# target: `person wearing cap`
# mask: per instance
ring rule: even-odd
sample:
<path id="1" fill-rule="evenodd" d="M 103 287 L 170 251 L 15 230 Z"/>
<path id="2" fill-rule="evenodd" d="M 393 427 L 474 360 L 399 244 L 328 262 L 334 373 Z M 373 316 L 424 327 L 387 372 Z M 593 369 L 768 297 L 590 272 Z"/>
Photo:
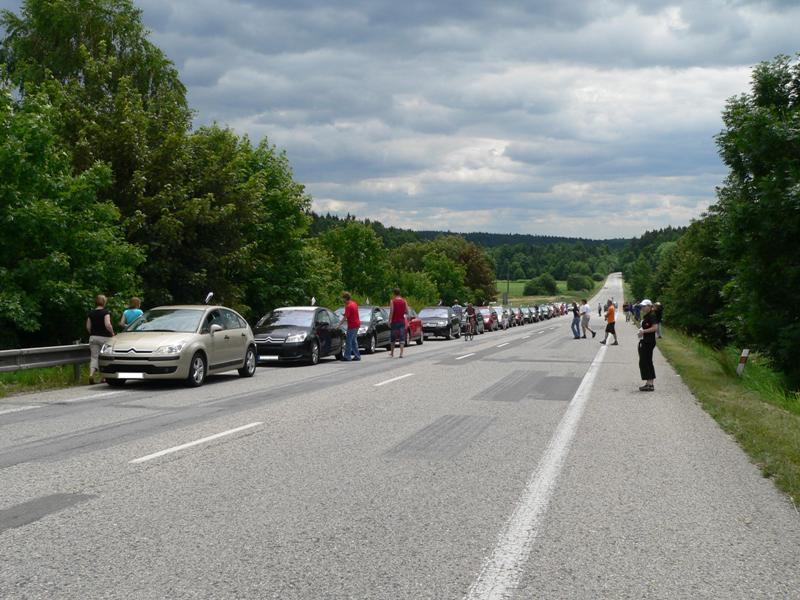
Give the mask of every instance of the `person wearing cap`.
<path id="1" fill-rule="evenodd" d="M 653 312 L 653 304 L 649 299 L 645 299 L 640 302 L 642 316 L 641 327 L 638 331 L 638 335 L 640 339 L 638 346 L 639 360 L 640 378 L 646 382 L 638 388 L 641 392 L 654 391 L 654 380 L 656 377 L 653 362 L 653 354 L 656 344 L 656 333 L 658 329 L 658 325 Z"/>

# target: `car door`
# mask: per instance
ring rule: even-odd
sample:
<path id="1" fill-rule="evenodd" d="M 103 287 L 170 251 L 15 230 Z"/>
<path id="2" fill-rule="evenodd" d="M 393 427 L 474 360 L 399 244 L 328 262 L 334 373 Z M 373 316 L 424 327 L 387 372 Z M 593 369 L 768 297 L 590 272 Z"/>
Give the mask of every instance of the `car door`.
<path id="1" fill-rule="evenodd" d="M 232 311 L 224 308 L 220 310 L 226 327 L 224 339 L 229 343 L 229 355 L 228 362 L 235 361 L 235 363 L 231 363 L 231 367 L 240 367 L 243 363 L 247 345 L 247 339 L 246 324 Z"/>
<path id="2" fill-rule="evenodd" d="M 332 332 L 333 326 L 332 321 L 325 309 L 316 310 L 314 324 L 315 333 L 320 345 L 320 357 L 330 355 L 332 351 Z"/>
<path id="3" fill-rule="evenodd" d="M 416 339 L 422 336 L 421 326 L 421 321 L 418 316 L 416 312 L 410 307 L 408 307 L 407 312 L 407 319 L 409 324 L 410 334 L 411 339 Z"/>
<path id="4" fill-rule="evenodd" d="M 376 331 L 377 345 L 382 346 L 390 344 L 390 334 L 391 336 L 390 325 L 388 320 L 388 316 L 380 307 L 375 307 L 373 310 L 372 318 L 375 330 Z"/>
<path id="5" fill-rule="evenodd" d="M 336 326 L 340 319 L 336 314 L 326 309 L 326 313 L 332 324 L 330 332 L 331 338 L 331 354 L 338 354 L 343 351 L 345 343 L 346 329 L 343 329 Z"/>
<path id="6" fill-rule="evenodd" d="M 209 339 L 206 348 L 208 356 L 208 366 L 209 370 L 215 370 L 221 367 L 219 366 L 230 360 L 230 344 L 229 346 L 230 336 L 226 340 L 225 322 L 219 309 L 212 309 L 207 313 L 202 330 L 202 334 L 209 334 Z M 218 326 L 222 329 L 215 331 L 211 331 L 214 325 Z"/>

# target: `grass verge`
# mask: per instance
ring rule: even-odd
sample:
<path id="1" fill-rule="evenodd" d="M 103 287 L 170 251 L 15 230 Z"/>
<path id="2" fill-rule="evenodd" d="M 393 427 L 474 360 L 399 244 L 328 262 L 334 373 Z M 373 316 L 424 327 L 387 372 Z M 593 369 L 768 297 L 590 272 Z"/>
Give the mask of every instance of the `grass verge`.
<path id="1" fill-rule="evenodd" d="M 605 283 L 605 281 L 593 282 L 594 286 L 592 290 L 576 291 L 566 289 L 566 281 L 562 280 L 557 281 L 558 294 L 551 296 L 526 296 L 524 293 L 524 287 L 528 280 L 496 280 L 496 286 L 498 299 L 502 297 L 508 286 L 509 296 L 509 302 L 513 304 L 526 303 L 539 303 L 559 301 L 560 302 L 570 302 L 575 301 L 579 302 L 583 298 L 592 298 L 600 289 Z"/>
<path id="2" fill-rule="evenodd" d="M 795 502 L 800 501 L 800 396 L 783 387 L 780 375 L 772 371 L 765 360 L 752 356 L 741 379 L 734 373 L 738 359 L 738 351 L 734 349 L 716 350 L 686 335 L 666 327 L 664 337 L 658 344 L 659 349 L 683 379 L 703 407 L 720 425 L 724 430 L 732 435 L 760 468 L 764 476 L 771 478 L 779 488 L 789 494 Z"/>
<path id="3" fill-rule="evenodd" d="M 81 377 L 77 383 L 74 379 L 74 370 L 71 364 L 66 366 L 32 369 L 0 374 L 0 398 L 19 393 L 30 392 L 69 387 L 85 382 L 88 378 L 88 365 L 81 365 Z"/>

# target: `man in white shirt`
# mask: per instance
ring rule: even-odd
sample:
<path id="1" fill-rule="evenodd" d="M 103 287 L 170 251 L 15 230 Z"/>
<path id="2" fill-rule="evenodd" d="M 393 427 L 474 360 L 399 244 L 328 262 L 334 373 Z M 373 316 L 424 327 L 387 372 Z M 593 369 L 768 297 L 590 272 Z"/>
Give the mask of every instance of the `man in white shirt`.
<path id="1" fill-rule="evenodd" d="M 581 318 L 581 325 L 583 333 L 582 338 L 583 339 L 587 338 L 586 333 L 587 331 L 591 332 L 593 339 L 596 335 L 596 331 L 591 329 L 589 326 L 591 309 L 586 299 L 582 299 L 582 304 L 580 308 Z"/>

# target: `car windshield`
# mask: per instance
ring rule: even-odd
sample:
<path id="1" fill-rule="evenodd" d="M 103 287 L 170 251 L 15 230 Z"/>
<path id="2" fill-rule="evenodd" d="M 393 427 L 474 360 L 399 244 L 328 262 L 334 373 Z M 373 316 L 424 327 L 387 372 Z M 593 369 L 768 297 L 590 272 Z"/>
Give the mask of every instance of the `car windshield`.
<path id="1" fill-rule="evenodd" d="M 419 317 L 424 318 L 429 317 L 448 318 L 448 310 L 445 308 L 424 308 L 419 312 Z"/>
<path id="2" fill-rule="evenodd" d="M 146 312 L 124 330 L 128 332 L 144 332 L 148 331 L 173 332 L 180 332 L 189 333 L 197 331 L 201 319 L 204 313 L 204 309 L 153 309 Z"/>
<path id="3" fill-rule="evenodd" d="M 490 314 L 490 310 L 487 308 L 481 308 L 483 309 L 479 309 L 480 314 L 484 316 L 488 315 Z"/>
<path id="4" fill-rule="evenodd" d="M 311 327 L 314 311 L 288 310 L 276 310 L 264 316 L 257 324 L 257 327 L 284 326 L 288 326 Z"/>

